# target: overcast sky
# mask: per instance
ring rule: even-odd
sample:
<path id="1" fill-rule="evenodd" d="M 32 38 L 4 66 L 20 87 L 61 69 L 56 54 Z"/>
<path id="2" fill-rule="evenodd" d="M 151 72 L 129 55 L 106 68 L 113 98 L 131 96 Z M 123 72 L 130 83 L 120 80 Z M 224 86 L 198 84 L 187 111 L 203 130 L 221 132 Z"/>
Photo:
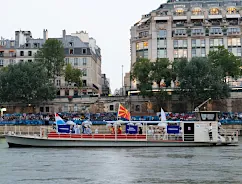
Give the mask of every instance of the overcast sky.
<path id="1" fill-rule="evenodd" d="M 158 8 L 160 4 L 164 3 L 164 0 L 84 0 L 11 0 L 1 0 L 1 23 L 0 36 L 9 39 L 14 38 L 14 30 L 22 30 L 31 31 L 34 38 L 43 38 L 43 29 L 47 29 L 50 37 L 60 37 L 64 28 L 68 34 L 83 30 L 88 32 L 90 37 L 95 38 L 102 52 L 102 73 L 106 73 L 108 78 L 110 78 L 112 92 L 117 88 L 121 88 L 122 74 L 122 65 L 124 65 L 124 73 L 129 71 L 130 67 L 130 27 L 135 23 L 141 19 L 142 14 L 146 14 L 153 10 Z"/>

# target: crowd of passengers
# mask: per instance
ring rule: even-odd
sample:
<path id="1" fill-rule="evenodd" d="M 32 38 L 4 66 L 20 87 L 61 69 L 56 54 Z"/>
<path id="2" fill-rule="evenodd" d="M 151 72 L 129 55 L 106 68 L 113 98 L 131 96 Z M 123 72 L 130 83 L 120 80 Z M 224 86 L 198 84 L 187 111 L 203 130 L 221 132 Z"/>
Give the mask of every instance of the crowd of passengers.
<path id="1" fill-rule="evenodd" d="M 115 121 L 117 118 L 117 113 L 111 112 L 109 113 L 99 113 L 93 114 L 73 113 L 59 113 L 59 114 L 63 119 L 67 121 L 70 120 L 75 121 L 89 119 L 92 121 Z M 55 121 L 55 119 L 54 114 L 48 113 L 49 114 L 44 113 L 30 114 L 26 113 L 20 114 L 16 113 L 14 114 L 4 114 L 4 116 L 0 117 L 0 121 L 14 121 L 29 120 L 50 121 Z M 192 113 L 174 113 L 168 112 L 170 113 L 166 113 L 166 116 L 167 120 L 172 121 L 181 121 L 196 120 L 195 115 Z M 219 118 L 221 120 L 242 120 L 242 113 L 230 113 L 226 112 L 224 113 L 220 113 Z M 159 121 L 160 117 L 158 116 L 132 116 L 131 119 L 133 121 Z"/>

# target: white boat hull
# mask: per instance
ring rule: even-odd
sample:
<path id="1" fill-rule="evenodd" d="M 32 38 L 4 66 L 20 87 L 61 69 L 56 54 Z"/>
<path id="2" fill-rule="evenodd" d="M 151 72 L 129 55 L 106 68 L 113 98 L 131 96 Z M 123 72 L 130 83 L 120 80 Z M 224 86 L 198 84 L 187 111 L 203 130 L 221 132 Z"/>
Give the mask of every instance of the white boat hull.
<path id="1" fill-rule="evenodd" d="M 59 139 L 61 138 L 56 139 L 52 139 L 36 137 L 25 136 L 9 135 L 5 135 L 6 141 L 8 143 L 9 147 L 188 147 L 207 146 L 211 146 L 228 145 L 229 143 L 218 144 L 215 142 L 191 142 L 171 141 L 161 141 L 127 140 L 112 140 L 82 139 Z"/>

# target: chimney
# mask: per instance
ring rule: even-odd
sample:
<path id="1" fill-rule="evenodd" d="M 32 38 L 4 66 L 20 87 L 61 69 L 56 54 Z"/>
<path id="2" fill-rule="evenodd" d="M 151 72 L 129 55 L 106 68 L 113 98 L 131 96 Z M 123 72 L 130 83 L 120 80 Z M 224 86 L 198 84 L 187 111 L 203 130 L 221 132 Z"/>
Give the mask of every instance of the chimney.
<path id="1" fill-rule="evenodd" d="M 43 31 L 43 35 L 44 43 L 47 39 L 48 41 L 48 31 L 49 30 L 45 29 Z"/>
<path id="2" fill-rule="evenodd" d="M 66 30 L 61 31 L 63 32 L 63 39 L 65 39 L 66 35 Z"/>

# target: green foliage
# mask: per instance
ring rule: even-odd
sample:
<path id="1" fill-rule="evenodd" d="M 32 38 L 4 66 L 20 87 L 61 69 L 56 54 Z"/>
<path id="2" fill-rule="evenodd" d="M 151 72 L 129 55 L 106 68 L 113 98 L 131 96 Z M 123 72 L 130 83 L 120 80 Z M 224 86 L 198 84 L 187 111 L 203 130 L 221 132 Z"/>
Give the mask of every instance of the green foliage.
<path id="1" fill-rule="evenodd" d="M 236 78 L 240 75 L 241 69 L 240 70 L 241 63 L 241 59 L 233 55 L 234 54 L 230 52 L 222 46 L 220 46 L 217 51 L 210 51 L 208 58 L 214 68 L 221 67 L 223 74 L 224 77 L 229 76 Z"/>
<path id="2" fill-rule="evenodd" d="M 50 81 L 45 70 L 37 63 L 31 63 L 27 62 L 25 63 L 21 63 L 14 65 L 10 65 L 5 69 L 0 71 L 0 102 L 21 102 L 26 104 L 37 103 L 42 103 L 43 101 L 54 100 L 56 93 L 56 89 Z"/>
<path id="3" fill-rule="evenodd" d="M 65 80 L 68 82 L 74 83 L 80 88 L 82 86 L 82 82 L 81 78 L 82 76 L 82 72 L 78 69 L 72 67 L 71 64 L 67 64 L 65 70 Z"/>
<path id="4" fill-rule="evenodd" d="M 193 106 L 192 109 L 194 106 L 194 102 L 197 101 L 203 101 L 209 98 L 215 99 L 219 99 L 224 98 L 229 96 L 229 86 L 224 82 L 223 77 L 223 70 L 219 67 L 214 68 L 208 60 L 207 58 L 192 58 L 190 62 L 184 60 L 181 62 L 176 63 L 176 71 L 179 79 L 180 85 L 180 95 L 184 98 L 188 99 L 192 102 Z"/>
<path id="5" fill-rule="evenodd" d="M 41 49 L 39 49 L 35 56 L 35 61 L 41 64 L 46 69 L 48 77 L 51 79 L 55 80 L 56 78 L 56 76 L 60 76 L 62 74 L 64 65 L 65 65 L 64 58 L 65 58 L 63 45 L 61 41 L 59 41 L 56 39 L 48 39 L 45 43 Z"/>
<path id="6" fill-rule="evenodd" d="M 141 93 L 141 95 L 145 96 L 149 96 L 151 95 L 150 90 L 152 90 L 152 84 L 153 82 L 151 77 L 152 73 L 152 64 L 149 59 L 145 59 L 141 58 L 143 59 L 138 59 L 134 64 L 131 77 L 133 80 L 137 80 L 139 83 L 137 86 Z"/>

